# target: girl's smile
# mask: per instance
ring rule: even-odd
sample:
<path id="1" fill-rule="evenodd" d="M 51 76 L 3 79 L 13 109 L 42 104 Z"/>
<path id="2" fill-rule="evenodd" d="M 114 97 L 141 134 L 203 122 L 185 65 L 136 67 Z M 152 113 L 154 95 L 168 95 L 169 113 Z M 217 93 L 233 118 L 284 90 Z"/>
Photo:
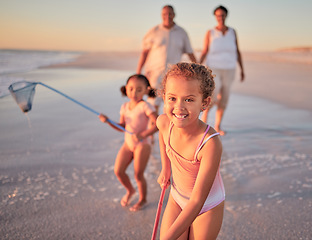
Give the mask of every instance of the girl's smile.
<path id="1" fill-rule="evenodd" d="M 202 95 L 200 91 L 200 82 L 195 79 L 188 79 L 184 77 L 173 76 L 169 76 L 166 83 L 164 100 L 165 104 L 165 111 L 171 119 L 176 125 L 180 127 L 184 127 L 193 122 L 198 120 L 198 116 L 203 105 Z"/>
<path id="2" fill-rule="evenodd" d="M 180 115 L 174 114 L 174 116 L 178 119 L 185 119 L 188 115 L 189 114 L 184 115 Z"/>

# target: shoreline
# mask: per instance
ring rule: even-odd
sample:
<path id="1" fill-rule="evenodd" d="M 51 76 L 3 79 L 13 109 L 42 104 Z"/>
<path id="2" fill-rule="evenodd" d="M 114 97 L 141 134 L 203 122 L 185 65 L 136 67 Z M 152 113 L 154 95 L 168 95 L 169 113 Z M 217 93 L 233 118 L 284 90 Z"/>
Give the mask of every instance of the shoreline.
<path id="1" fill-rule="evenodd" d="M 273 101 L 289 107 L 294 108 L 312 111 L 312 105 L 308 100 L 312 91 L 312 84 L 305 80 L 312 77 L 312 69 L 310 64 L 293 63 L 288 61 L 275 61 L 270 58 L 263 56 L 263 53 L 256 54 L 256 58 L 252 52 L 243 54 L 243 61 L 245 72 L 245 80 L 242 84 L 239 79 L 240 69 L 237 68 L 236 78 L 232 87 L 232 92 L 249 96 L 253 96 Z M 91 52 L 89 53 L 84 53 L 72 62 L 51 65 L 43 68 L 54 69 L 60 68 L 101 69 L 105 69 L 125 71 L 136 73 L 135 72 L 140 52 L 119 53 L 115 52 Z M 260 63 L 261 68 L 258 67 Z M 182 61 L 186 58 L 184 57 Z"/>
<path id="2" fill-rule="evenodd" d="M 42 68 L 72 68 L 93 69 L 106 69 L 126 71 L 131 71 L 135 72 L 137 62 L 139 58 L 139 52 L 129 52 L 125 53 L 121 52 L 120 53 L 116 52 L 91 52 L 87 53 L 84 53 L 76 58 L 76 59 L 70 62 L 58 64 L 55 64 L 48 66 Z"/>

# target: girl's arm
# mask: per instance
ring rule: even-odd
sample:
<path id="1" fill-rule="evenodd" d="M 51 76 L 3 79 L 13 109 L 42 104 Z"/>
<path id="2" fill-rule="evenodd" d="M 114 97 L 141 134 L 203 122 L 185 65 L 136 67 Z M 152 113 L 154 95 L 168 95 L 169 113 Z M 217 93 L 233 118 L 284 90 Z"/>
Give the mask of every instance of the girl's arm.
<path id="1" fill-rule="evenodd" d="M 209 50 L 210 38 L 210 31 L 211 30 L 207 31 L 204 41 L 204 44 L 202 52 L 200 58 L 199 63 L 202 64 L 206 57 Z"/>
<path id="2" fill-rule="evenodd" d="M 209 140 L 200 152 L 198 158 L 201 162 L 200 167 L 192 194 L 188 203 L 171 226 L 165 235 L 163 239 L 177 239 L 181 234 L 187 230 L 198 215 L 209 193 L 215 178 L 216 174 L 218 170 L 221 158 L 222 150 L 222 146 L 219 137 L 214 137 Z"/>
<path id="3" fill-rule="evenodd" d="M 138 139 L 139 141 L 146 138 L 147 137 L 154 134 L 154 133 L 158 131 L 158 129 L 156 125 L 156 122 L 157 116 L 156 112 L 152 112 L 148 117 L 149 117 L 149 125 L 150 127 L 144 131 L 140 132 L 142 133 L 136 134 L 137 141 Z"/>
<path id="4" fill-rule="evenodd" d="M 119 128 L 118 128 L 112 124 L 108 121 L 106 120 L 110 119 L 105 115 L 101 114 L 99 116 L 100 121 L 104 122 L 102 123 L 107 123 L 114 129 L 118 131 L 123 132 L 123 130 L 122 130 Z M 120 122 L 117 124 L 119 125 L 124 128 L 125 128 L 125 124 L 123 116 L 120 117 Z"/>
<path id="5" fill-rule="evenodd" d="M 166 137 L 166 133 L 168 132 L 169 122 L 168 117 L 165 114 L 161 115 L 157 118 L 156 124 L 159 130 L 159 141 L 160 153 L 161 157 L 162 169 L 157 181 L 160 185 L 162 188 L 168 186 L 170 181 L 171 171 L 170 161 L 166 153 L 164 137 Z"/>

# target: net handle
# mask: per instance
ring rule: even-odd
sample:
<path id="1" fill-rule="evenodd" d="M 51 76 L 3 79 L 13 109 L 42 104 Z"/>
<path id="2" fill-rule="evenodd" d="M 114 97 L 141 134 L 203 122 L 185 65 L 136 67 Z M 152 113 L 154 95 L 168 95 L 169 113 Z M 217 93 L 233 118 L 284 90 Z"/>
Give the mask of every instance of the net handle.
<path id="1" fill-rule="evenodd" d="M 100 114 L 100 113 L 96 111 L 82 103 L 63 93 L 41 82 L 36 82 L 36 84 L 39 84 L 61 95 L 77 104 L 93 113 L 97 115 L 98 117 Z M 133 134 L 127 130 L 126 129 L 115 122 L 109 119 L 107 119 L 107 121 L 119 129 L 128 133 Z"/>
<path id="2" fill-rule="evenodd" d="M 152 235 L 151 240 L 155 240 L 156 239 L 157 231 L 159 223 L 160 216 L 162 207 L 165 194 L 167 186 L 166 184 L 165 186 L 163 186 L 158 204 L 158 206 L 155 219 L 153 231 Z"/>

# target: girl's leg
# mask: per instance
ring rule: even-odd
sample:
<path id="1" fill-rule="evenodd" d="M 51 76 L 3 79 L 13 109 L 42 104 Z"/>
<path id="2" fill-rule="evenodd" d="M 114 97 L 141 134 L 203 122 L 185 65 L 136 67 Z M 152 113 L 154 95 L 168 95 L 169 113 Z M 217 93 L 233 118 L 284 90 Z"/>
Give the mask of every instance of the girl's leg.
<path id="1" fill-rule="evenodd" d="M 115 162 L 114 172 L 118 179 L 125 188 L 126 188 L 127 192 L 123 197 L 120 202 L 122 206 L 126 206 L 128 203 L 131 197 L 135 192 L 135 190 L 131 183 L 131 182 L 128 175 L 126 174 L 126 170 L 133 158 L 133 154 L 127 146 L 126 144 L 123 144 L 117 155 Z"/>
<path id="2" fill-rule="evenodd" d="M 224 206 L 224 202 L 223 202 L 214 208 L 196 217 L 196 218 L 192 224 L 190 230 L 189 238 L 190 240 L 203 239 L 207 239 L 209 240 L 216 239 L 218 235 L 221 228 L 223 218 Z"/>
<path id="3" fill-rule="evenodd" d="M 137 203 L 132 207 L 131 206 L 130 211 L 136 211 L 140 209 L 147 201 L 146 199 L 147 191 L 147 185 L 146 180 L 144 176 L 144 172 L 146 168 L 151 151 L 151 147 L 149 144 L 141 143 L 139 144 L 138 144 L 134 151 L 134 174 L 138 187 L 139 195 L 139 199 Z"/>
<path id="4" fill-rule="evenodd" d="M 169 196 L 169 197 L 162 219 L 160 231 L 160 240 L 168 231 L 168 230 L 174 222 L 178 216 L 181 212 L 181 208 L 180 207 L 174 200 L 171 195 L 170 193 Z M 181 240 L 188 239 L 189 230 L 188 232 L 188 230 L 182 234 L 178 239 Z"/>

